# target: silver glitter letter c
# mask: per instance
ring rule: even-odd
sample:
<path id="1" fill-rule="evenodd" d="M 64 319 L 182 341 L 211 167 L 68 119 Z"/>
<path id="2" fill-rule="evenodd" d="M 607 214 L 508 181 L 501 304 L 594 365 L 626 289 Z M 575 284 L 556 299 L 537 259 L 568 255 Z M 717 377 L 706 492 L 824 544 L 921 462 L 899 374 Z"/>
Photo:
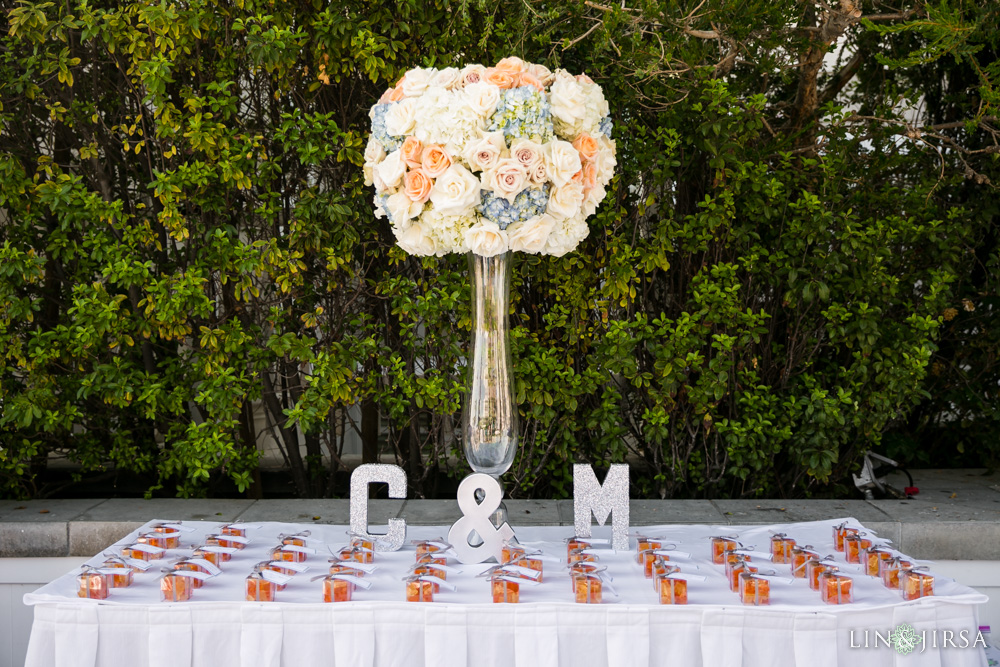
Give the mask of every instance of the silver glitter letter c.
<path id="1" fill-rule="evenodd" d="M 625 464 L 611 464 L 602 487 L 591 466 L 584 464 L 575 464 L 573 470 L 574 522 L 576 535 L 580 537 L 591 537 L 591 513 L 599 525 L 603 525 L 612 514 L 612 549 L 626 552 L 629 548 L 628 528 L 629 524 L 629 467 Z"/>
<path id="2" fill-rule="evenodd" d="M 399 466 L 387 464 L 362 464 L 352 472 L 350 486 L 350 528 L 352 533 L 374 539 L 376 551 L 395 551 L 400 549 L 405 542 L 406 524 L 404 519 L 392 518 L 388 519 L 388 532 L 384 535 L 373 535 L 368 532 L 368 486 L 373 483 L 389 483 L 389 499 L 405 499 L 407 494 L 407 479 L 405 471 Z"/>

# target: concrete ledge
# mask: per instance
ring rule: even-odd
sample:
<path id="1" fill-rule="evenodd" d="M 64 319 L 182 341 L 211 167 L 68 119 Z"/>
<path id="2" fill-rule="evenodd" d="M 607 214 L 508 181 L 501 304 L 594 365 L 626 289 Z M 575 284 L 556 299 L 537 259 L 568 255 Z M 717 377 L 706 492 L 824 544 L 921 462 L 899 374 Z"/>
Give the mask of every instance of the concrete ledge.
<path id="1" fill-rule="evenodd" d="M 913 500 L 631 500 L 631 524 L 637 526 L 675 523 L 726 525 L 786 523 L 852 516 L 914 558 L 1000 561 L 1000 474 L 986 475 L 980 470 L 915 471 L 915 482 L 922 492 Z M 0 501 L 0 558 L 90 556 L 123 537 L 149 519 L 244 521 L 284 521 L 296 523 L 345 524 L 349 523 L 349 503 L 347 499 L 301 500 L 100 499 L 60 500 Z M 461 515 L 455 500 L 371 500 L 370 524 L 383 525 L 391 518 L 400 517 L 415 525 L 450 525 Z M 506 504 L 511 525 L 574 525 L 572 500 L 508 500 Z"/>

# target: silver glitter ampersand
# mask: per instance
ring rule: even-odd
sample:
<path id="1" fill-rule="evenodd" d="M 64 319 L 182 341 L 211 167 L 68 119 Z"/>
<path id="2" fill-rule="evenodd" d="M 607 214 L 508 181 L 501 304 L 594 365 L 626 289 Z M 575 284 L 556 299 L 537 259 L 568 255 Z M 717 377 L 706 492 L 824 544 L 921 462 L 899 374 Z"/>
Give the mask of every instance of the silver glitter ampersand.
<path id="1" fill-rule="evenodd" d="M 603 525 L 612 514 L 612 549 L 626 552 L 629 548 L 628 528 L 629 524 L 629 466 L 624 464 L 612 464 L 602 487 L 591 466 L 583 464 L 575 464 L 573 471 L 574 523 L 577 537 L 591 537 L 591 513 L 599 525 Z"/>
<path id="2" fill-rule="evenodd" d="M 387 464 L 364 464 L 357 467 L 351 475 L 350 488 L 350 529 L 353 534 L 374 540 L 375 551 L 395 551 L 400 549 L 405 542 L 406 524 L 404 519 L 390 518 L 388 522 L 388 532 L 384 535 L 373 535 L 368 532 L 368 486 L 373 483 L 387 483 L 389 487 L 389 499 L 405 499 L 407 494 L 407 479 L 405 471 L 399 466 Z"/>
<path id="3" fill-rule="evenodd" d="M 485 473 L 475 473 L 466 477 L 461 483 L 457 491 L 457 500 L 463 515 L 450 529 L 448 539 L 454 550 L 459 561 L 463 563 L 480 563 L 494 556 L 500 562 L 504 542 L 514 538 L 514 532 L 506 521 L 497 529 L 489 518 L 499 506 L 503 497 L 503 491 L 498 481 Z M 469 537 L 475 531 L 482 540 L 482 544 L 475 546 L 469 545 Z M 477 503 L 476 494 L 480 489 L 483 493 L 482 501 Z"/>

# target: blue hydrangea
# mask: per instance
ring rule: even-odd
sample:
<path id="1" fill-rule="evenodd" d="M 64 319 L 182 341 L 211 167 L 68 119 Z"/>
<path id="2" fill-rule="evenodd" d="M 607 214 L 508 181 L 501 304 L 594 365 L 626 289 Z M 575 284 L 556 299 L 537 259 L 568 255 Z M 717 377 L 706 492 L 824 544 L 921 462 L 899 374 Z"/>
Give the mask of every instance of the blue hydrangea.
<path id="1" fill-rule="evenodd" d="M 504 229 L 516 222 L 526 220 L 545 213 L 549 196 L 549 185 L 547 184 L 540 188 L 524 190 L 517 195 L 512 203 L 490 191 L 482 191 L 482 202 L 478 209 L 484 216 Z"/>
<path id="2" fill-rule="evenodd" d="M 613 128 L 613 122 L 609 114 L 600 120 L 599 128 L 600 132 L 605 136 L 610 138 Z"/>
<path id="3" fill-rule="evenodd" d="M 522 138 L 532 139 L 539 143 L 550 141 L 554 134 L 550 105 L 545 95 L 531 86 L 523 86 L 501 91 L 501 99 L 496 109 L 488 120 L 488 131 L 502 130 L 509 146 L 513 139 Z"/>
<path id="4" fill-rule="evenodd" d="M 386 128 L 386 115 L 392 103 L 385 104 L 378 104 L 373 107 L 374 111 L 372 122 L 372 134 L 382 145 L 386 153 L 390 153 L 399 148 L 406 137 L 398 137 L 389 134 Z"/>

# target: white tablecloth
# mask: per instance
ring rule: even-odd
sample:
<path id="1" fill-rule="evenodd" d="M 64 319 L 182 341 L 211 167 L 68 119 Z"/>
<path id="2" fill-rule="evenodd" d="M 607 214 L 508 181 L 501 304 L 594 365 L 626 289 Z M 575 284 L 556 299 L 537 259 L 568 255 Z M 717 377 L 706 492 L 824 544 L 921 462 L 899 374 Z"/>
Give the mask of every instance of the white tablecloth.
<path id="1" fill-rule="evenodd" d="M 943 576 L 935 580 L 935 597 L 906 602 L 875 579 L 856 574 L 854 604 L 826 606 L 801 578 L 791 582 L 788 565 L 761 563 L 761 570 L 774 569 L 780 577 L 772 582 L 770 607 L 744 607 L 728 588 L 722 567 L 711 563 L 709 536 L 739 534 L 740 541 L 767 552 L 771 532 L 782 532 L 825 553 L 833 553 L 831 529 L 840 520 L 769 526 L 658 526 L 642 528 L 642 534 L 661 536 L 691 557 L 673 560 L 686 572 L 706 576 L 705 581 L 689 581 L 688 606 L 659 606 L 650 581 L 644 578 L 633 552 L 603 552 L 600 560 L 614 578 L 615 597 L 606 593 L 603 605 L 575 605 L 564 565 L 547 563 L 542 585 L 521 588 L 521 604 L 491 604 L 488 581 L 474 576 L 489 565 L 455 565 L 463 572 L 448 577 L 460 590 L 439 592 L 433 603 L 405 603 L 401 578 L 414 559 L 413 547 L 376 556 L 377 571 L 367 577 L 373 584 L 371 590 L 358 590 L 350 603 L 322 604 L 320 583 L 309 579 L 324 572 L 329 552 L 347 544 L 346 527 L 265 523 L 249 533 L 251 544 L 223 566 L 223 571 L 183 603 L 159 602 L 159 566 L 136 576 L 132 587 L 114 590 L 107 601 L 78 599 L 75 571 L 24 597 L 36 609 L 26 667 L 92 667 L 109 665 L 201 667 L 311 665 L 362 667 L 389 665 L 508 666 L 548 667 L 674 665 L 760 665 L 957 667 L 986 665 L 982 649 L 945 646 L 943 631 L 953 632 L 957 644 L 962 630 L 976 637 L 976 608 L 986 597 Z M 245 575 L 277 544 L 277 533 L 293 533 L 305 528 L 313 531 L 308 544 L 322 553 L 309 557 L 310 570 L 299 575 L 270 604 L 243 601 Z M 883 637 L 904 621 L 927 635 L 927 648 L 902 657 L 890 646 L 871 647 L 877 630 Z M 572 535 L 572 527 L 517 527 L 518 539 L 565 559 L 563 539 Z M 185 523 L 197 530 L 182 535 L 182 548 L 168 552 L 170 558 L 185 555 L 220 523 Z M 447 535 L 447 527 L 410 527 L 407 539 L 428 539 Z M 595 536 L 610 536 L 610 530 L 595 527 Z M 841 554 L 836 554 L 839 566 L 851 573 Z M 117 544 L 130 544 L 141 529 Z"/>

